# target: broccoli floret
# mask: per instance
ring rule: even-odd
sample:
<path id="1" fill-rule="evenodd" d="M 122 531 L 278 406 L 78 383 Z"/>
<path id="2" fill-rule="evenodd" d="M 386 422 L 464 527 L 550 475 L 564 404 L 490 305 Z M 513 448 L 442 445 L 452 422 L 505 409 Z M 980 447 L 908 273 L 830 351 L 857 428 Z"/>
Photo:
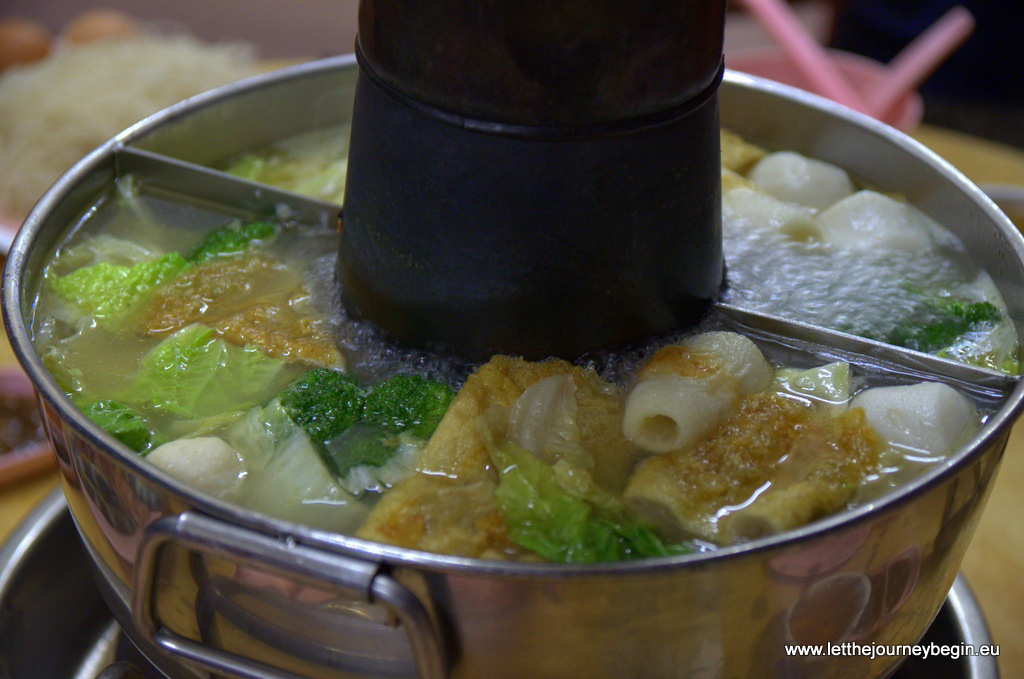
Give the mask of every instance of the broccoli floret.
<path id="1" fill-rule="evenodd" d="M 978 329 L 981 324 L 998 322 L 1002 317 L 999 309 L 989 302 L 968 302 L 936 299 L 928 302 L 923 312 L 912 316 L 892 330 L 884 339 L 887 343 L 924 352 L 939 351 L 951 345 L 960 336 L 967 332 Z"/>
<path id="2" fill-rule="evenodd" d="M 130 448 L 138 452 L 143 451 L 150 443 L 152 436 L 151 431 L 145 419 L 140 414 L 130 407 L 114 400 L 101 400 L 88 405 L 84 410 L 85 414 L 105 431 Z"/>
<path id="3" fill-rule="evenodd" d="M 185 259 L 192 263 L 198 263 L 216 257 L 220 257 L 238 254 L 244 252 L 255 242 L 273 237 L 276 233 L 276 227 L 272 223 L 260 220 L 241 223 L 236 220 L 207 234 Z"/>
<path id="4" fill-rule="evenodd" d="M 441 382 L 416 375 L 401 374 L 394 376 L 375 386 L 366 398 L 364 421 L 398 431 L 408 431 L 413 435 L 423 439 L 429 437 L 437 426 L 455 394 L 448 385 Z"/>
<path id="5" fill-rule="evenodd" d="M 50 285 L 59 294 L 86 312 L 103 317 L 115 317 L 123 315 L 141 298 L 162 283 L 172 279 L 189 265 L 178 253 L 170 253 L 156 259 L 128 265 L 120 265 L 103 262 L 80 268 L 66 275 L 49 278 Z"/>
<path id="6" fill-rule="evenodd" d="M 400 442 L 399 435 L 385 427 L 369 424 L 357 423 L 343 431 L 339 436 L 325 444 L 322 456 L 329 469 L 339 478 L 344 478 L 352 468 L 365 465 L 376 467 L 381 467 L 389 461 L 397 449 Z"/>
<path id="7" fill-rule="evenodd" d="M 279 394 L 281 404 L 292 420 L 306 431 L 312 441 L 322 448 L 325 441 L 337 437 L 340 433 L 360 420 L 363 410 L 365 398 L 363 392 L 354 379 L 337 371 L 325 368 L 312 368 L 304 373 L 294 382 Z"/>
<path id="8" fill-rule="evenodd" d="M 454 394 L 450 387 L 440 382 L 413 375 L 398 375 L 382 382 L 369 391 L 361 388 L 351 376 L 325 368 L 312 368 L 278 395 L 280 404 L 292 420 L 304 429 L 318 450 L 326 466 L 339 478 L 344 477 L 351 468 L 362 465 L 383 466 L 398 448 L 401 436 L 407 433 L 419 438 L 427 438 L 437 426 Z"/>

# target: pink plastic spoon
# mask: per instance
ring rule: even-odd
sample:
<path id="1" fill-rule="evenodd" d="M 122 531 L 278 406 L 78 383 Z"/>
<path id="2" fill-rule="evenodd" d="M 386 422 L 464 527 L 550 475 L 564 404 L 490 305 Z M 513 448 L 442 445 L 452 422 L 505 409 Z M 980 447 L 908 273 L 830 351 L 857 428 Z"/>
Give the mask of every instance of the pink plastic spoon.
<path id="1" fill-rule="evenodd" d="M 890 61 L 887 70 L 886 76 L 868 98 L 869 107 L 867 113 L 884 121 L 896 104 L 909 92 L 914 90 L 965 40 L 975 27 L 974 16 L 966 9 L 958 5 L 950 10 L 921 34 Z"/>
<path id="2" fill-rule="evenodd" d="M 846 106 L 862 112 L 868 112 L 869 108 L 865 101 L 833 63 L 826 51 L 805 28 L 789 6 L 780 0 L 739 0 L 749 10 L 780 45 L 794 64 L 809 81 L 815 92 Z"/>

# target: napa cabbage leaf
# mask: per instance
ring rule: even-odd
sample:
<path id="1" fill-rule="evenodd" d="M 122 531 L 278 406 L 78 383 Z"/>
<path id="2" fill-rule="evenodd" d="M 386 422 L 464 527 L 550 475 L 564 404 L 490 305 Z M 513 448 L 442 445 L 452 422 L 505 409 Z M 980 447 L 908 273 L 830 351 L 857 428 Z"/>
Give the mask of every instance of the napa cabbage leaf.
<path id="1" fill-rule="evenodd" d="M 226 257 L 241 254 L 253 247 L 274 237 L 277 233 L 277 227 L 271 222 L 260 220 L 243 222 L 235 220 L 206 234 L 201 240 L 185 257 L 188 262 L 197 263 L 219 257 Z"/>
<path id="2" fill-rule="evenodd" d="M 135 380 L 123 396 L 125 401 L 191 418 L 207 417 L 227 412 L 244 410 L 266 400 L 268 394 L 274 394 L 292 375 L 285 363 L 262 353 L 258 348 L 252 346 L 238 347 L 215 336 L 210 328 L 197 324 L 192 324 L 167 337 L 142 357 Z"/>
<path id="3" fill-rule="evenodd" d="M 499 472 L 500 479 L 495 495 L 507 534 L 512 541 L 551 561 L 569 563 L 612 561 L 687 553 L 691 551 L 686 545 L 665 543 L 647 526 L 630 517 L 620 502 L 591 484 L 578 482 L 587 472 L 558 468 L 539 459 L 530 452 L 508 441 L 498 444 L 484 436 L 491 458 Z"/>
<path id="4" fill-rule="evenodd" d="M 180 254 L 172 252 L 153 259 L 128 265 L 102 262 L 80 268 L 65 275 L 48 277 L 49 285 L 63 298 L 73 304 L 83 312 L 103 318 L 118 318 L 127 314 L 137 302 L 158 286 L 174 278 L 189 265 Z"/>
<path id="5" fill-rule="evenodd" d="M 100 400 L 89 404 L 82 409 L 87 417 L 126 446 L 137 452 L 141 452 L 147 448 L 152 438 L 152 433 L 147 422 L 141 414 L 129 406 L 112 400 Z"/>

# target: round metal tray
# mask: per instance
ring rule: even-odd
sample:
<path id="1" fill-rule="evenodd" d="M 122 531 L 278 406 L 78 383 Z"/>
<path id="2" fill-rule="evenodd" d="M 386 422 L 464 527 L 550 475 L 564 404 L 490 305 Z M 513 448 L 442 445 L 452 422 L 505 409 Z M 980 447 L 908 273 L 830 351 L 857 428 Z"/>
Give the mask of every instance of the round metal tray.
<path id="1" fill-rule="evenodd" d="M 145 662 L 142 655 L 133 649 L 109 612 L 92 578 L 91 563 L 79 536 L 60 489 L 43 500 L 12 534 L 0 551 L 0 676 L 4 679 L 92 679 L 114 662 L 136 665 Z M 962 648 L 993 644 L 983 615 L 965 579 L 960 574 L 922 643 Z M 914 679 L 939 676 L 949 679 L 998 679 L 999 673 L 995 657 L 965 656 L 955 659 L 945 656 L 927 658 L 909 657 L 892 679 Z M 141 666 L 143 677 L 164 677 L 155 667 Z M 105 676 L 123 675 L 109 671 Z"/>

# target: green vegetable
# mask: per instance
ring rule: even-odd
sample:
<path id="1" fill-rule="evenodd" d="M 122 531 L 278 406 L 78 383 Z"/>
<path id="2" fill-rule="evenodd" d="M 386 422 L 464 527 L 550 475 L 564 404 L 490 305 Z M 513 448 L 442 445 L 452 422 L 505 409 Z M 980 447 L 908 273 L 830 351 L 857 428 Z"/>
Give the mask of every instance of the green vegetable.
<path id="1" fill-rule="evenodd" d="M 251 409 L 219 435 L 242 455 L 247 469 L 251 471 L 242 486 L 240 500 L 244 506 L 274 516 L 328 530 L 352 533 L 360 526 L 366 512 L 355 497 L 344 489 L 321 461 L 319 453 L 302 428 L 293 422 L 275 398 L 266 404 Z"/>
<path id="2" fill-rule="evenodd" d="M 784 389 L 826 404 L 843 404 L 849 399 L 851 387 L 850 367 L 849 363 L 840 361 L 804 370 L 792 368 L 785 368 L 777 371 L 775 378 Z"/>
<path id="3" fill-rule="evenodd" d="M 399 436 L 394 432 L 386 428 L 370 424 L 356 423 L 343 431 L 340 435 L 324 443 L 322 457 L 328 468 L 339 478 L 344 478 L 352 468 L 365 465 L 376 467 L 382 467 L 391 459 L 399 445 Z"/>
<path id="4" fill-rule="evenodd" d="M 273 393 L 287 376 L 286 366 L 283 362 L 267 356 L 254 346 L 238 347 L 215 337 L 212 330 L 199 324 L 192 324 L 167 337 L 143 357 L 134 383 L 122 397 L 126 401 L 142 404 L 192 418 L 207 417 L 227 412 L 244 410 L 265 400 L 268 393 Z"/>
<path id="5" fill-rule="evenodd" d="M 595 491 L 588 500 L 570 492 L 561 484 L 554 468 L 509 441 L 499 447 L 489 443 L 488 448 L 500 476 L 496 497 L 506 530 L 511 540 L 551 561 L 570 563 L 609 561 L 687 553 L 689 549 L 682 545 L 666 545 L 647 527 L 629 518 L 624 509 L 608 497 Z"/>
<path id="6" fill-rule="evenodd" d="M 297 193 L 337 203 L 343 203 L 345 181 L 347 169 L 347 157 L 334 160 L 323 169 L 313 173 L 299 181 L 294 182 L 293 186 L 287 188 Z"/>
<path id="7" fill-rule="evenodd" d="M 347 166 L 349 133 L 345 125 L 300 134 L 235 158 L 225 168 L 227 172 L 248 179 L 319 199 L 339 203 L 343 200 Z"/>
<path id="8" fill-rule="evenodd" d="M 375 386 L 366 398 L 364 421 L 399 431 L 408 431 L 417 437 L 428 438 L 436 428 L 454 396 L 453 390 L 446 384 L 416 375 L 398 374 Z"/>
<path id="9" fill-rule="evenodd" d="M 369 391 L 361 387 L 351 376 L 326 368 L 311 368 L 278 395 L 282 407 L 292 420 L 304 429 L 320 452 L 325 464 L 339 477 L 344 477 L 351 468 L 362 465 L 381 466 L 387 462 L 398 447 L 400 435 L 407 433 L 418 438 L 427 438 L 433 432 L 453 397 L 452 389 L 443 383 L 413 375 L 398 375 L 382 382 Z"/>
<path id="10" fill-rule="evenodd" d="M 188 264 L 178 253 L 170 253 L 153 260 L 141 262 L 131 265 L 100 263 L 80 268 L 68 274 L 49 278 L 50 285 L 60 295 L 87 313 L 102 317 L 118 317 L 124 315 L 138 301 L 157 286 L 176 277 Z"/>
<path id="11" fill-rule="evenodd" d="M 75 396 L 81 394 L 84 390 L 85 376 L 83 370 L 76 366 L 70 366 L 65 358 L 62 347 L 56 345 L 54 346 L 41 348 L 40 352 L 43 365 L 63 390 L 70 395 Z"/>
<path id="12" fill-rule="evenodd" d="M 210 232 L 186 257 L 176 253 L 169 253 L 154 259 L 128 264 L 102 262 L 79 268 L 66 275 L 49 277 L 50 284 L 57 293 L 86 312 L 101 317 L 117 318 L 126 314 L 134 304 L 159 285 L 171 280 L 190 265 L 212 258 L 242 253 L 255 243 L 273 237 L 276 233 L 275 224 L 265 221 L 240 222 L 236 221 Z"/>
<path id="13" fill-rule="evenodd" d="M 884 337 L 882 341 L 899 346 L 924 352 L 935 352 L 950 346 L 960 336 L 970 331 L 976 330 L 984 324 L 997 322 L 1003 318 L 998 308 L 989 302 L 967 302 L 955 300 L 935 299 L 927 301 L 919 312 L 906 319 Z"/>
<path id="14" fill-rule="evenodd" d="M 337 371 L 325 368 L 314 368 L 307 371 L 280 393 L 279 398 L 282 406 L 295 423 L 305 429 L 310 438 L 322 448 L 325 441 L 335 437 L 361 419 L 365 398 L 362 390 L 353 378 Z"/>
<path id="15" fill-rule="evenodd" d="M 254 181 L 261 181 L 264 175 L 265 161 L 255 154 L 251 153 L 246 153 L 241 156 L 231 165 L 225 169 L 226 172 L 235 176 Z"/>
<path id="16" fill-rule="evenodd" d="M 185 258 L 191 263 L 198 263 L 213 258 L 233 255 L 243 253 L 252 245 L 258 242 L 273 237 L 276 233 L 275 225 L 266 221 L 257 220 L 243 223 L 234 221 L 207 234 L 200 242 Z"/>
<path id="17" fill-rule="evenodd" d="M 85 414 L 105 431 L 130 448 L 138 452 L 144 450 L 150 442 L 152 434 L 146 420 L 136 411 L 128 406 L 113 400 L 101 400 L 90 404 L 84 408 Z"/>

